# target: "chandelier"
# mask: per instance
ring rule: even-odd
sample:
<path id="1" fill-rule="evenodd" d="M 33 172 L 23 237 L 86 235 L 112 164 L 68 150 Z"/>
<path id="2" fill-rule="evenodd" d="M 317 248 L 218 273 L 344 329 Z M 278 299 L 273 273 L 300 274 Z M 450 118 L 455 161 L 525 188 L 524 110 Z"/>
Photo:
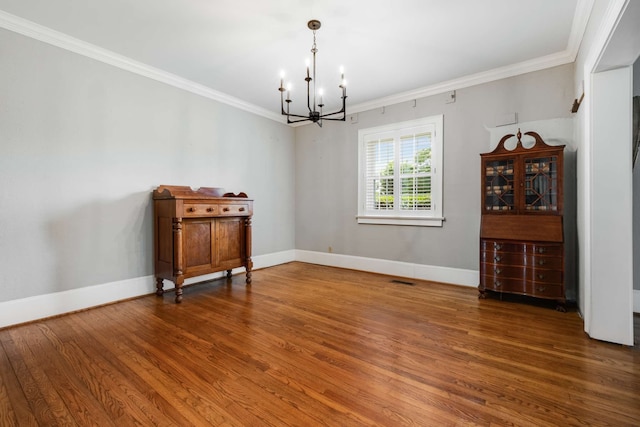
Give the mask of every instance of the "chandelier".
<path id="1" fill-rule="evenodd" d="M 308 115 L 303 115 L 290 113 L 290 106 L 292 102 L 290 95 L 291 87 L 290 83 L 284 88 L 284 73 L 281 74 L 281 78 L 279 90 L 281 94 L 281 114 L 287 116 L 287 124 L 309 121 L 317 124 L 322 127 L 322 120 L 345 121 L 346 117 L 346 82 L 344 78 L 344 69 L 340 69 L 341 78 L 339 87 L 342 91 L 342 108 L 338 111 L 327 113 L 323 112 L 324 103 L 322 89 L 316 90 L 316 54 L 318 50 L 316 46 L 316 32 L 321 26 L 321 22 L 317 20 L 310 20 L 307 25 L 313 32 L 313 44 L 311 49 L 312 55 L 312 70 L 310 74 L 309 61 L 307 60 L 306 72 L 307 98 Z M 284 93 L 286 91 L 286 100 Z"/>

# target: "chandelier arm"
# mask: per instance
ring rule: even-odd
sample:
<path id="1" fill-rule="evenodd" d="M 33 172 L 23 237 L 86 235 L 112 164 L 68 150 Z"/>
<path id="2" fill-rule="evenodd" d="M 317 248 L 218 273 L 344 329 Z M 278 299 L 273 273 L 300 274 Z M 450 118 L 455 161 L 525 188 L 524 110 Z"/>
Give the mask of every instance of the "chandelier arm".
<path id="1" fill-rule="evenodd" d="M 306 120 L 310 120 L 310 119 L 309 115 L 301 115 L 290 113 L 292 114 L 285 114 L 289 117 L 305 118 Z"/>
<path id="2" fill-rule="evenodd" d="M 343 105 L 341 110 L 334 112 L 323 114 L 320 115 L 320 118 L 324 118 L 330 116 L 340 114 L 345 114 L 345 118 L 346 116 L 346 96 L 345 96 L 341 99 L 343 99 Z"/>
<path id="3" fill-rule="evenodd" d="M 301 122 L 310 121 L 312 122 L 312 120 L 307 116 L 293 115 L 287 116 L 287 123 L 291 124 L 293 123 L 297 123 Z M 303 119 L 297 120 L 290 120 L 289 118 L 291 116 L 296 117 L 300 117 Z"/>

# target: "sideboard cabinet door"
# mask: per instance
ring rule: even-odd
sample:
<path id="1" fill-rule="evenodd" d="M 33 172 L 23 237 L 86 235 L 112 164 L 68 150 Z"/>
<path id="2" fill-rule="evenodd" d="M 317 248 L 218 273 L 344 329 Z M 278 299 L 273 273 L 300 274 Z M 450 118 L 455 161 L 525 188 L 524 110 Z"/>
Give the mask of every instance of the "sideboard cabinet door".
<path id="1" fill-rule="evenodd" d="M 240 218 L 221 218 L 216 220 L 217 248 L 216 252 L 218 265 L 223 268 L 232 268 L 242 263 L 243 255 L 243 243 L 245 239 L 244 219 Z"/>
<path id="2" fill-rule="evenodd" d="M 190 220 L 184 220 L 183 231 L 183 253 L 184 259 L 183 264 L 185 268 L 184 275 L 191 276 L 195 276 L 207 273 L 216 267 L 215 250 L 216 234 L 215 219 Z"/>

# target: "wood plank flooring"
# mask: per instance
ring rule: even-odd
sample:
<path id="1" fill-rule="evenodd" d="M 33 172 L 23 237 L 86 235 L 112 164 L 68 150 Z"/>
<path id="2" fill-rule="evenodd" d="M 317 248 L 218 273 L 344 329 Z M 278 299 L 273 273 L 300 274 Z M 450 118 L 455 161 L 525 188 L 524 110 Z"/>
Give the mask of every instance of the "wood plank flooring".
<path id="1" fill-rule="evenodd" d="M 25 325 L 0 330 L 0 426 L 9 426 L 372 426 L 441 426 L 468 425 L 491 426 L 640 426 L 640 349 L 593 341 L 583 333 L 583 323 L 576 312 L 560 313 L 549 307 L 495 299 L 478 300 L 475 289 L 418 281 L 411 285 L 392 282 L 392 277 L 299 263 L 292 263 L 253 272 L 253 285 L 245 288 L 243 276 L 234 277 L 230 286 L 224 279 L 185 288 L 183 304 L 174 304 L 172 293 L 160 298 L 153 295 Z"/>

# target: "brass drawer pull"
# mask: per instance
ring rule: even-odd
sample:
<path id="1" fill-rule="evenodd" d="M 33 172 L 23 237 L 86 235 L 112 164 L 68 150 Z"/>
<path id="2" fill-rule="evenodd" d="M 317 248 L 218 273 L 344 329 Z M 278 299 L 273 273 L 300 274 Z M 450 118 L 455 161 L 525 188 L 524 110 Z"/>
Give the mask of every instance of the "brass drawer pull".
<path id="1" fill-rule="evenodd" d="M 496 286 L 497 288 L 502 286 L 502 285 L 501 281 L 498 280 L 494 281 L 495 288 Z"/>
<path id="2" fill-rule="evenodd" d="M 502 273 L 502 270 L 498 268 L 495 268 L 494 271 L 494 273 L 498 275 Z"/>
<path id="3" fill-rule="evenodd" d="M 244 207 L 240 207 L 239 210 L 239 212 L 241 212 L 245 211 L 245 208 Z"/>
<path id="4" fill-rule="evenodd" d="M 544 292 L 546 291 L 546 287 L 538 287 L 536 290 L 539 292 Z"/>
<path id="5" fill-rule="evenodd" d="M 502 244 L 494 243 L 494 249 L 499 250 L 501 250 L 503 245 Z"/>
<path id="6" fill-rule="evenodd" d="M 539 279 L 541 280 L 545 278 L 545 275 L 543 274 L 539 274 L 537 275 L 538 279 Z"/>
<path id="7" fill-rule="evenodd" d="M 538 262 L 538 266 L 539 265 L 541 266 L 546 264 L 546 260 L 542 259 L 541 258 Z"/>
<path id="8" fill-rule="evenodd" d="M 187 212 L 194 212 L 197 210 L 193 207 L 189 207 L 187 210 Z"/>
<path id="9" fill-rule="evenodd" d="M 228 212 L 230 209 L 228 207 L 224 207 L 226 208 L 223 208 L 223 212 Z"/>
<path id="10" fill-rule="evenodd" d="M 539 254 L 540 252 L 541 254 L 546 252 L 547 248 L 541 247 L 538 250 Z"/>
<path id="11" fill-rule="evenodd" d="M 495 262 L 499 262 L 503 259 L 499 256 L 495 256 L 494 259 Z"/>
<path id="12" fill-rule="evenodd" d="M 213 212 L 214 210 L 214 208 L 213 207 L 209 207 L 205 210 L 207 210 L 207 212 Z"/>

